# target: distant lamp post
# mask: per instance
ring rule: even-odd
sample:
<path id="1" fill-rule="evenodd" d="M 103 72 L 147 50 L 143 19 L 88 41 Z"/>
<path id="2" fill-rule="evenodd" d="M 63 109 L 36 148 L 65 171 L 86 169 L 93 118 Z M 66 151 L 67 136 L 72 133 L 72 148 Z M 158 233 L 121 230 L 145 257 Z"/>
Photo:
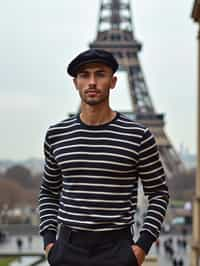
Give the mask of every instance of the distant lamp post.
<path id="1" fill-rule="evenodd" d="M 198 43 L 198 78 L 198 84 L 197 89 L 198 87 L 197 98 L 197 160 L 196 183 L 195 187 L 196 187 L 194 200 L 193 203 L 193 232 L 192 247 L 191 262 L 191 266 L 200 266 L 200 0 L 195 0 L 192 12 L 192 17 L 195 22 L 198 23 L 198 37 L 197 35 Z"/>

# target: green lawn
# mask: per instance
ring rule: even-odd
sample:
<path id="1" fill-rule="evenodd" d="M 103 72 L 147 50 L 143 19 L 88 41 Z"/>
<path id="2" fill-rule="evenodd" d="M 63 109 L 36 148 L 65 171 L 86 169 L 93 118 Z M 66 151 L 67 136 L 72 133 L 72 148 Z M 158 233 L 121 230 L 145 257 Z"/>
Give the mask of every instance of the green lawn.
<path id="1" fill-rule="evenodd" d="M 4 258 L 0 258 L 0 266 L 9 266 L 10 262 L 14 261 L 15 260 L 17 259 L 13 257 L 6 257 Z"/>

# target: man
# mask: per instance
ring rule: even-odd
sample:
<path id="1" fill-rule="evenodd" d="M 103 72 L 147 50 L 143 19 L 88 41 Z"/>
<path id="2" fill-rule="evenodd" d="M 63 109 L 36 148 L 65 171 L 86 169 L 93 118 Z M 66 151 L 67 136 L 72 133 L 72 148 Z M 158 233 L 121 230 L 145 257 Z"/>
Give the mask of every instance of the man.
<path id="1" fill-rule="evenodd" d="M 109 104 L 109 98 L 110 90 L 115 88 L 117 79 L 114 74 L 118 68 L 118 63 L 111 53 L 101 50 L 91 49 L 78 55 L 68 66 L 68 73 L 73 77 L 73 81 L 81 99 L 81 109 L 80 114 L 62 121 L 50 127 L 47 132 L 44 145 L 45 159 L 44 173 L 41 185 L 40 196 L 40 232 L 44 239 L 44 245 L 50 266 L 131 266 L 141 265 L 153 242 L 158 238 L 160 230 L 167 207 L 169 195 L 164 172 L 154 138 L 149 129 L 112 110 Z M 149 202 L 146 216 L 138 240 L 133 241 L 134 233 L 131 229 L 134 222 L 134 215 L 136 211 L 138 180 L 141 180 L 145 194 L 148 198 Z M 58 223 L 60 228 L 57 240 L 56 239 Z"/>

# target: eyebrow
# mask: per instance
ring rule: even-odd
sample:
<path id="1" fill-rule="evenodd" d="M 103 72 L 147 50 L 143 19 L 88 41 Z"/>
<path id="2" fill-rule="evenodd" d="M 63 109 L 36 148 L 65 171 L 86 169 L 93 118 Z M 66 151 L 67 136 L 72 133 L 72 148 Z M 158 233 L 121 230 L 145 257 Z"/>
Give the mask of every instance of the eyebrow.
<path id="1" fill-rule="evenodd" d="M 79 73 L 79 74 L 82 73 L 89 73 L 90 71 L 86 69 L 82 69 L 84 70 L 80 70 Z M 106 72 L 106 70 L 102 69 L 98 69 L 94 72 L 96 73 L 97 72 Z"/>

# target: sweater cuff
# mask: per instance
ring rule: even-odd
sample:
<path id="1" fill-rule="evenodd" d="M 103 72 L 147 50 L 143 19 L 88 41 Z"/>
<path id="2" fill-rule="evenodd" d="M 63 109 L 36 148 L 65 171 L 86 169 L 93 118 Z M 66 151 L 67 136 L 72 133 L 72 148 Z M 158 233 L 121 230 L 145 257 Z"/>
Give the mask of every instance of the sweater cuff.
<path id="1" fill-rule="evenodd" d="M 154 241 L 156 240 L 155 237 L 146 231 L 142 231 L 144 232 L 141 232 L 139 239 L 137 240 L 135 244 L 142 248 L 146 254 L 147 255 Z"/>
<path id="2" fill-rule="evenodd" d="M 55 243 L 56 239 L 56 231 L 50 230 L 46 230 L 43 235 L 44 245 L 44 249 L 45 249 L 47 245 L 51 243 Z"/>

